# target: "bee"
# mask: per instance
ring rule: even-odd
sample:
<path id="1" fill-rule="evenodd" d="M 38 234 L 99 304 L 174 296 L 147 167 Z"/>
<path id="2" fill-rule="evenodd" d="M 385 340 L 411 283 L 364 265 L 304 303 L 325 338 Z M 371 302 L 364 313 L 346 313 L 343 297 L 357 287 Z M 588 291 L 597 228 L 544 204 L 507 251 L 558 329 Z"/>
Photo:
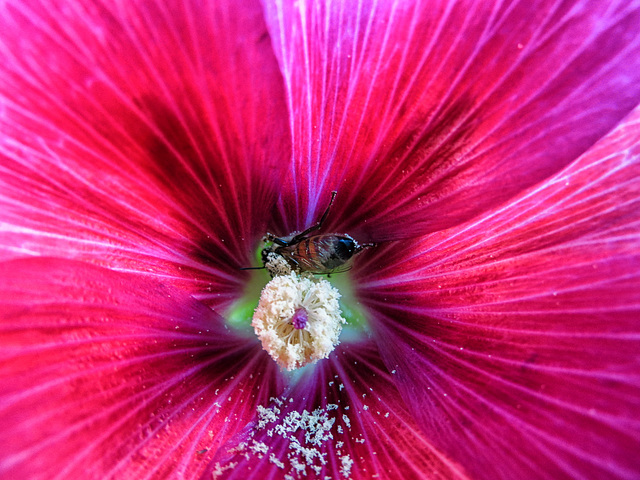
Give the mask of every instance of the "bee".
<path id="1" fill-rule="evenodd" d="M 265 234 L 264 240 L 273 244 L 261 251 L 263 266 L 254 268 L 265 268 L 274 254 L 283 257 L 292 269 L 299 272 L 308 272 L 316 274 L 326 274 L 339 273 L 350 269 L 348 262 L 356 255 L 367 248 L 376 246 L 370 243 L 361 245 L 349 235 L 333 233 L 313 235 L 309 234 L 320 230 L 329 213 L 337 192 L 333 191 L 331 195 L 331 199 L 319 222 L 299 233 L 293 233 L 284 237 L 278 237 L 270 233 Z"/>

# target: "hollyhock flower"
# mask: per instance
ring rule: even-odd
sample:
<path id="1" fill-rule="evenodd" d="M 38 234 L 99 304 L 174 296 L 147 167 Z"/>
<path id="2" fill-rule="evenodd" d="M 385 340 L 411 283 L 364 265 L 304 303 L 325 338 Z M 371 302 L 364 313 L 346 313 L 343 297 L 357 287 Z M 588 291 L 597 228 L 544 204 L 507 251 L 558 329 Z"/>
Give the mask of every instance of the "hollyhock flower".
<path id="1" fill-rule="evenodd" d="M 9 0 L 1 5 L 0 129 L 0 472 L 3 478 L 300 478 L 637 478 L 640 474 L 640 123 L 640 4 L 627 1 L 506 2 L 438 1 L 210 1 L 128 2 Z M 316 223 L 334 190 L 339 193 L 322 229 L 378 244 L 358 255 L 350 272 L 333 275 L 348 324 L 329 357 L 288 374 L 271 359 L 248 324 L 267 275 L 247 271 L 266 231 L 286 235 Z"/>

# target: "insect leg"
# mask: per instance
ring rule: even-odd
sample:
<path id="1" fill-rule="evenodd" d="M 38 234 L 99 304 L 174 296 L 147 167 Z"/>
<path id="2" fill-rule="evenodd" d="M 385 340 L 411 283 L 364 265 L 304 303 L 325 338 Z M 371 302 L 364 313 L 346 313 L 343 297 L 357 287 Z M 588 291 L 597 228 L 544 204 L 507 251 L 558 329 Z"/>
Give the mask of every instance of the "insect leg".
<path id="1" fill-rule="evenodd" d="M 289 246 L 291 242 L 288 242 L 272 234 L 268 233 L 265 236 L 266 241 L 270 241 L 280 246 L 285 246 L 283 247 Z"/>
<path id="2" fill-rule="evenodd" d="M 338 191 L 331 191 L 331 199 L 328 205 L 319 222 L 300 233 L 294 236 L 288 243 L 292 245 L 298 243 L 303 238 L 310 233 L 321 228 L 328 214 L 333 203 L 335 197 Z"/>

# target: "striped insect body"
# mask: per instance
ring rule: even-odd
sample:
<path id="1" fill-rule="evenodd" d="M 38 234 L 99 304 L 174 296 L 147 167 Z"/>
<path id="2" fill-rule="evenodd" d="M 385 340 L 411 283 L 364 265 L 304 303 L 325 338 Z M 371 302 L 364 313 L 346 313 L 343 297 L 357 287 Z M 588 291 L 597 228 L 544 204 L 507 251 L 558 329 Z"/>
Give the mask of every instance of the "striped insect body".
<path id="1" fill-rule="evenodd" d="M 316 274 L 329 274 L 342 272 L 348 270 L 350 260 L 364 249 L 375 246 L 374 244 L 365 244 L 361 245 L 349 235 L 333 233 L 313 235 L 309 235 L 319 230 L 325 221 L 337 192 L 334 191 L 329 204 L 319 222 L 300 233 L 294 233 L 284 237 L 277 237 L 273 234 L 267 233 L 264 240 L 272 244 L 262 251 L 262 260 L 266 267 L 273 260 L 274 256 L 285 260 L 291 269 L 298 272 L 308 272 Z"/>

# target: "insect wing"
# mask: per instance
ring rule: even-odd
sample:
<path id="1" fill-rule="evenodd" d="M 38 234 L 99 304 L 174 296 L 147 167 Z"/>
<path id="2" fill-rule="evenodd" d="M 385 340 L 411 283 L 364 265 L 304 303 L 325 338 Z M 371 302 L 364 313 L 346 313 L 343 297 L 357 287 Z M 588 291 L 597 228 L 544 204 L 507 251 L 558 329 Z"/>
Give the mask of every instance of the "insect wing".
<path id="1" fill-rule="evenodd" d="M 315 273 L 326 273 L 327 270 L 323 263 L 324 259 L 327 258 L 327 251 L 328 245 L 326 241 L 316 241 L 321 237 L 312 237 L 303 240 L 294 247 L 288 252 L 283 252 L 300 270 Z"/>

